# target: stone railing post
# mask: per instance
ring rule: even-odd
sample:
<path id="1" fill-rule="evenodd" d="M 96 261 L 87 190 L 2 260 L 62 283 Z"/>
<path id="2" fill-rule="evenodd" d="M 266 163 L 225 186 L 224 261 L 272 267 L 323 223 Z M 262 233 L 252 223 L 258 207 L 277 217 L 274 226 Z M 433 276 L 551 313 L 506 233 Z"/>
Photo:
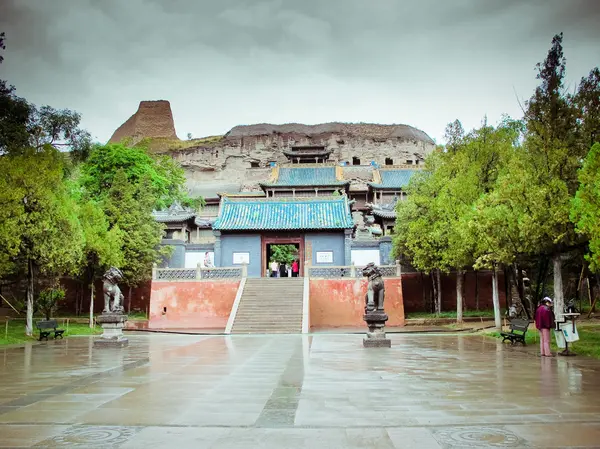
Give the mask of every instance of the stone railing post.
<path id="1" fill-rule="evenodd" d="M 243 262 L 241 271 L 242 275 L 242 278 L 247 278 L 248 276 L 248 268 L 246 263 L 244 263 Z"/>
<path id="2" fill-rule="evenodd" d="M 202 277 L 202 269 L 201 262 L 198 262 L 197 265 L 196 270 L 196 274 L 195 278 L 197 279 L 201 279 Z"/>
<path id="3" fill-rule="evenodd" d="M 154 263 L 152 269 L 152 280 L 156 280 L 157 278 L 157 265 L 158 264 Z"/>
<path id="4" fill-rule="evenodd" d="M 397 260 L 395 261 L 396 269 L 396 275 L 397 277 L 401 277 L 401 265 L 399 260 Z"/>
<path id="5" fill-rule="evenodd" d="M 353 261 L 352 262 L 350 268 L 350 276 L 353 278 L 357 277 L 356 276 L 356 267 Z"/>

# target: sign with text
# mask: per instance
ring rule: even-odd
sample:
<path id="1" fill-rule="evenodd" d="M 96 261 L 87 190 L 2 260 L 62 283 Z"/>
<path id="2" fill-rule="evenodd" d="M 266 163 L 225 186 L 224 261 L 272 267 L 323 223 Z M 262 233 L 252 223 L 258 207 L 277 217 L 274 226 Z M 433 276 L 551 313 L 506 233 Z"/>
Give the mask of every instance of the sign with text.
<path id="1" fill-rule="evenodd" d="M 233 264 L 236 265 L 244 264 L 249 264 L 250 258 L 250 253 L 248 252 L 234 252 L 233 255 Z"/>
<path id="2" fill-rule="evenodd" d="M 317 251 L 316 254 L 316 263 L 321 264 L 329 263 L 333 263 L 333 251 Z"/>

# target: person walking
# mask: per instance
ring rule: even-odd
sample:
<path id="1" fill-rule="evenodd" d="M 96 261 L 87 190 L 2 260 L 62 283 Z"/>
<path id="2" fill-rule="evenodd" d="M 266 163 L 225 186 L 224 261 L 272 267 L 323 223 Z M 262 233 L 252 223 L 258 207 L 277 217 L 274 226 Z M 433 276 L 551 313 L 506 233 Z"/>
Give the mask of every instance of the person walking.
<path id="1" fill-rule="evenodd" d="M 272 260 L 270 264 L 270 268 L 271 272 L 270 276 L 273 277 L 277 277 L 278 273 L 278 263 L 274 260 Z"/>
<path id="2" fill-rule="evenodd" d="M 298 277 L 299 275 L 299 264 L 297 260 L 294 260 L 292 263 L 291 270 L 292 268 L 292 277 Z"/>
<path id="3" fill-rule="evenodd" d="M 554 326 L 554 314 L 551 309 L 552 305 L 552 300 L 545 296 L 535 313 L 535 324 L 540 336 L 540 355 L 543 357 L 554 357 L 550 348 L 550 331 Z"/>

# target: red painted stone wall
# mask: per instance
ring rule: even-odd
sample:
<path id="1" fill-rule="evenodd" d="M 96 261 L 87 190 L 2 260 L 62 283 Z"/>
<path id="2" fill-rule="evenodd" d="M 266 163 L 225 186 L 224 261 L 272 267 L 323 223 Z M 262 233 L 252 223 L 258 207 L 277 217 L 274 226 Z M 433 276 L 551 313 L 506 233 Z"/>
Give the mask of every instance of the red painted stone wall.
<path id="1" fill-rule="evenodd" d="M 204 281 L 174 282 L 153 281 L 151 291 L 149 329 L 185 328 L 190 329 L 225 329 L 235 298 L 240 280 L 202 280 Z"/>
<path id="2" fill-rule="evenodd" d="M 359 327 L 366 327 L 363 320 L 367 283 L 367 279 L 354 280 L 348 279 L 310 279 L 310 325 L 314 328 Z M 404 311 L 402 291 L 402 281 L 398 278 L 384 279 L 385 287 L 385 310 L 389 317 L 388 326 L 404 326 Z"/>

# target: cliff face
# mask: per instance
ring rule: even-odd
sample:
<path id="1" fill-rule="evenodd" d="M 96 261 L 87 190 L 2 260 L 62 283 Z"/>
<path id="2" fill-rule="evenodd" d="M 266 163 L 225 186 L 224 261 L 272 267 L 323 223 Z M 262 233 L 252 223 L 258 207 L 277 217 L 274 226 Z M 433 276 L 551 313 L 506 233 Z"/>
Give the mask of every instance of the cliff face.
<path id="1" fill-rule="evenodd" d="M 125 138 L 131 138 L 134 145 L 145 137 L 154 138 L 170 138 L 177 139 L 170 103 L 164 100 L 156 101 L 144 101 L 140 102 L 137 112 L 133 115 L 115 131 L 108 143 L 116 143 Z"/>
<path id="2" fill-rule="evenodd" d="M 216 192 L 234 192 L 260 189 L 258 183 L 269 178 L 270 171 L 269 164 L 273 162 L 280 164 L 289 162 L 282 152 L 296 146 L 323 146 L 332 151 L 329 161 L 334 162 L 346 162 L 346 165 L 362 166 L 369 171 L 369 165 L 374 161 L 381 166 L 406 164 L 418 166 L 435 147 L 435 143 L 425 132 L 407 125 L 396 125 L 332 123 L 314 125 L 292 124 L 275 125 L 263 124 L 236 126 L 223 136 L 196 140 L 168 142 L 160 149 L 153 150 L 168 154 L 179 161 L 185 170 L 189 190 L 194 195 L 215 196 Z M 145 137 L 176 138 L 170 106 L 166 101 L 141 102 L 138 111 L 114 133 L 111 142 L 119 141 L 124 137 L 133 137 L 134 144 Z"/>

